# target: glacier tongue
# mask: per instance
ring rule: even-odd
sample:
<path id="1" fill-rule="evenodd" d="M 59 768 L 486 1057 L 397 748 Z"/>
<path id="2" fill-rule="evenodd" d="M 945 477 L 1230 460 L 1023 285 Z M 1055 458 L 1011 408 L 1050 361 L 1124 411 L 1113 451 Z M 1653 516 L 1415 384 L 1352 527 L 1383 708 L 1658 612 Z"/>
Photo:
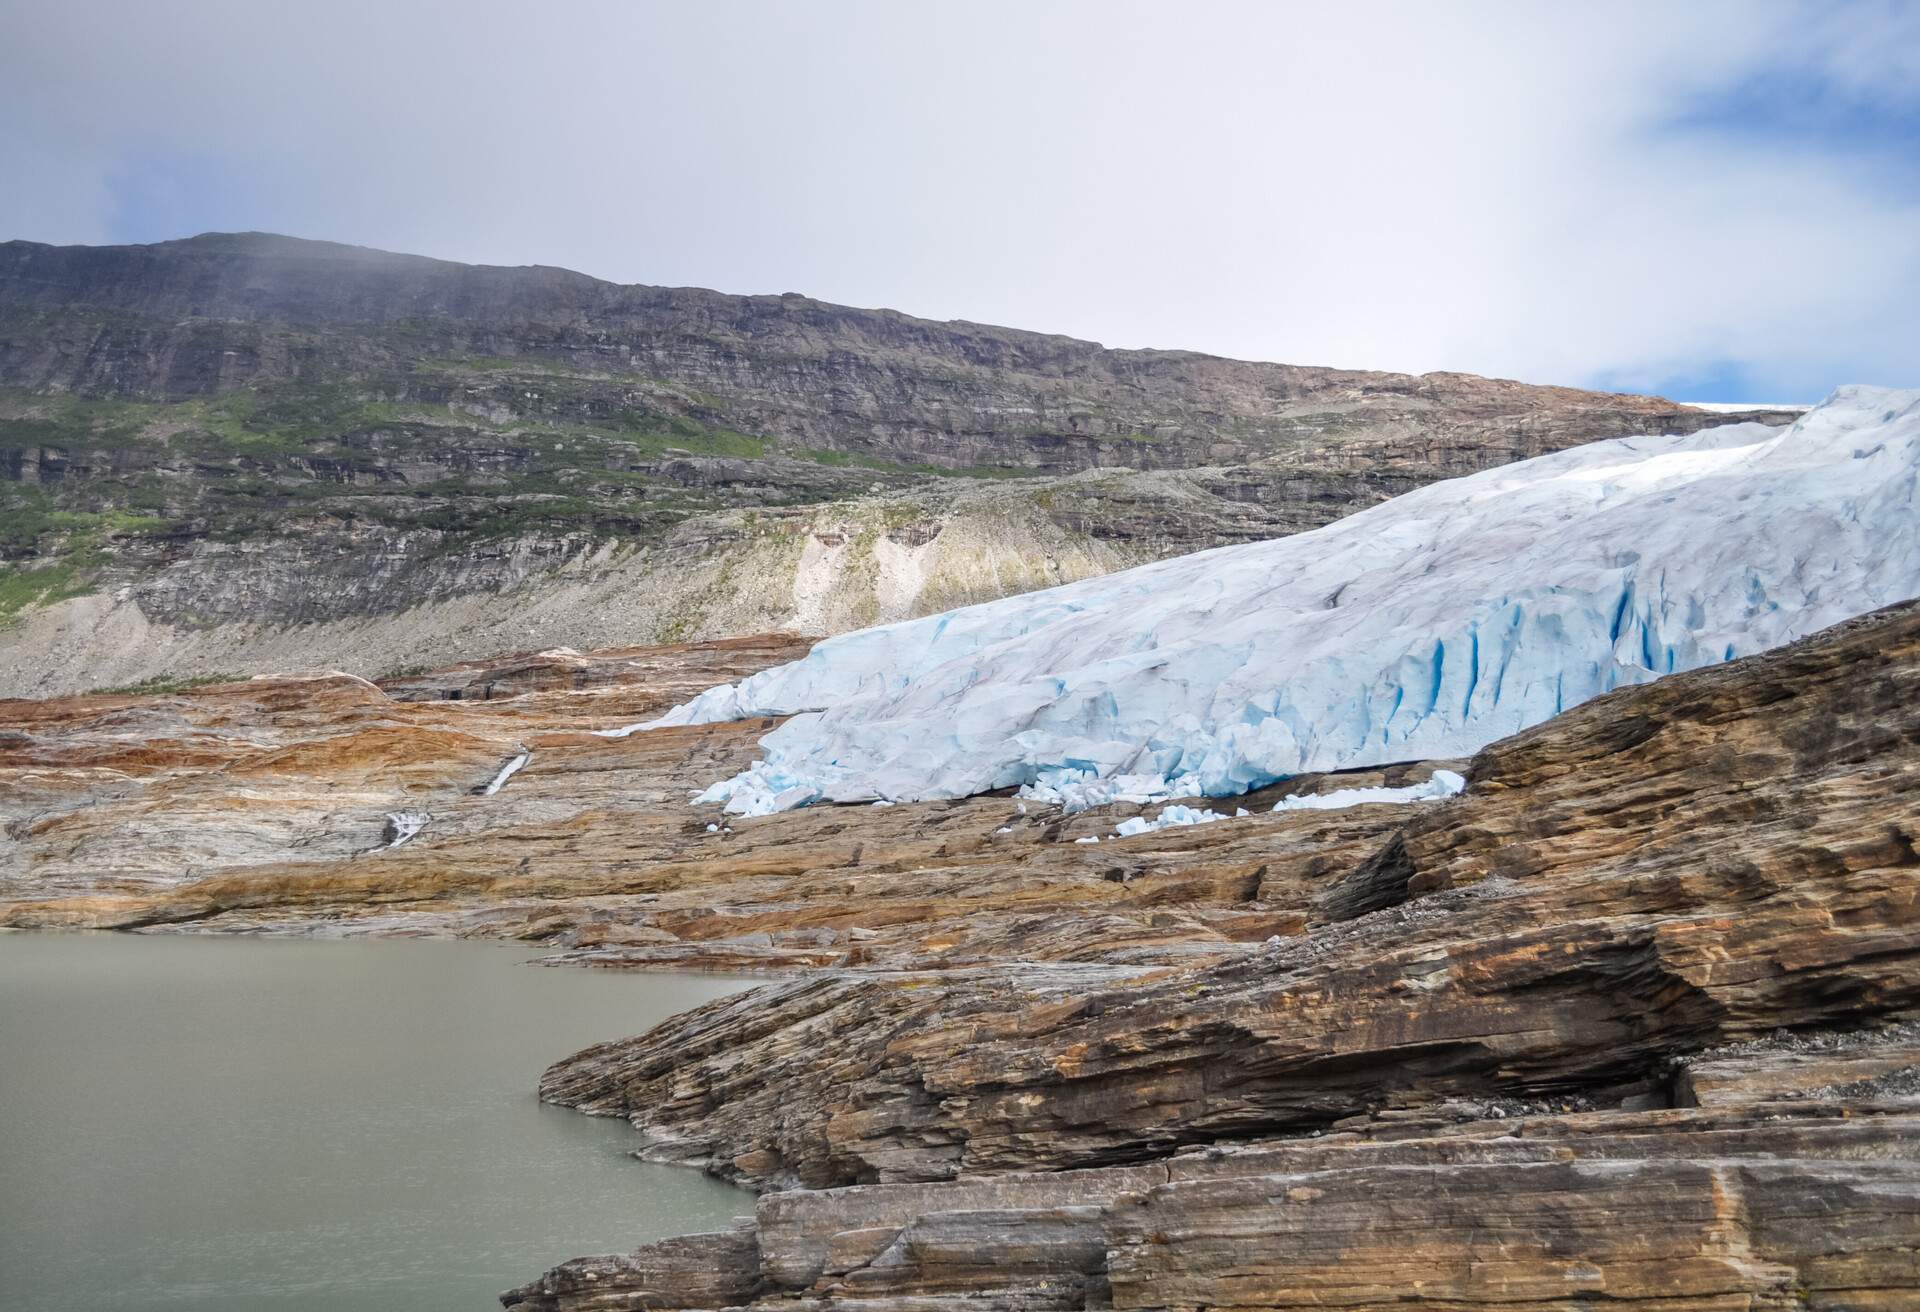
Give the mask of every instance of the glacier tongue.
<path id="1" fill-rule="evenodd" d="M 1197 553 L 1100 578 L 824 640 L 804 659 L 710 691 L 638 729 L 782 713 L 795 717 L 762 739 L 763 760 L 701 796 L 756 815 L 819 801 L 950 798 L 1006 787 L 1067 806 L 1236 794 L 1298 773 L 1465 754 L 1611 689 L 1767 648 L 1920 592 L 1920 392 L 1847 387 L 1783 431 L 1753 424 L 1601 442 L 1421 489 L 1308 534 Z"/>

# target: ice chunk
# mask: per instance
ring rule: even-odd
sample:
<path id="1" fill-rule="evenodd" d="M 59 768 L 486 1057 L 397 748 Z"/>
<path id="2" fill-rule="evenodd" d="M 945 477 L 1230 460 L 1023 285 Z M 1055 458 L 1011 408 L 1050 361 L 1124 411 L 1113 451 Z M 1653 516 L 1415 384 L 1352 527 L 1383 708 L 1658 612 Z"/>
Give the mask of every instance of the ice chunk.
<path id="1" fill-rule="evenodd" d="M 1397 788 L 1373 787 L 1340 790 L 1316 795 L 1287 795 L 1271 809 L 1275 812 L 1298 810 L 1341 809 L 1351 806 L 1374 803 L 1405 803 L 1441 799 L 1456 795 L 1466 787 L 1466 780 L 1456 772 L 1436 769 L 1428 780 L 1421 784 Z"/>
<path id="2" fill-rule="evenodd" d="M 761 740 L 761 760 L 702 795 L 736 814 L 762 814 L 815 801 L 951 798 L 1005 788 L 1071 810 L 1112 802 L 1231 796 L 1305 772 L 1462 756 L 1609 690 L 1774 646 L 1920 592 L 1920 392 L 1845 387 L 1784 430 L 1753 424 L 1600 442 L 1426 487 L 1304 535 L 1207 551 L 1073 584 L 825 640 L 801 660 L 707 692 L 643 727 L 763 715 L 793 717 Z"/>
<path id="3" fill-rule="evenodd" d="M 1225 820 L 1232 817 L 1206 809 L 1197 809 L 1181 805 L 1172 805 L 1163 808 L 1157 817 L 1151 820 L 1143 816 L 1135 816 L 1123 821 L 1117 826 L 1113 836 L 1118 839 L 1171 828 L 1191 826 Z M 1237 814 L 1244 816 L 1249 814 L 1242 808 Z"/>

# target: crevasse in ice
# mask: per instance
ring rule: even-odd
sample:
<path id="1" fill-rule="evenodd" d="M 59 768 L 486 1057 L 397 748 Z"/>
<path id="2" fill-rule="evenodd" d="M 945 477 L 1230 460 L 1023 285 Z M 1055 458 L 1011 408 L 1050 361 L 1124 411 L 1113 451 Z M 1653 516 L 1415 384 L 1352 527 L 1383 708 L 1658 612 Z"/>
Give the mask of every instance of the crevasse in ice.
<path id="1" fill-rule="evenodd" d="M 1422 758 L 1458 757 L 1613 688 L 1759 651 L 1920 592 L 1920 392 L 1848 386 L 1784 430 L 1749 424 L 1596 443 L 1427 487 L 1304 535 L 1206 551 L 1086 581 L 828 639 L 801 660 L 710 691 L 638 729 L 773 714 L 795 717 L 762 739 L 763 760 L 702 795 L 736 813 L 763 814 L 812 802 L 957 797 L 1010 786 L 1073 807 L 1105 801 L 1232 795 L 1299 773 Z"/>

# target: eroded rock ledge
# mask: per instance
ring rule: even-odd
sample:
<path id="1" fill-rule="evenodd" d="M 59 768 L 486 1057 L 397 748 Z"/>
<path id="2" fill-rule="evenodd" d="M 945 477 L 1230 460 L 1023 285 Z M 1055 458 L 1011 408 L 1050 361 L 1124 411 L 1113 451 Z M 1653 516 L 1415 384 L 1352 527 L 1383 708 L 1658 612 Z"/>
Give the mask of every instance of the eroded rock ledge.
<path id="1" fill-rule="evenodd" d="M 555 1065 L 541 1085 L 548 1100 L 634 1120 L 646 1151 L 765 1188 L 752 1229 L 563 1266 L 505 1301 L 535 1310 L 766 1305 L 949 1307 L 1575 1308 L 1606 1301 L 1663 1309 L 1912 1307 L 1920 1296 L 1920 1041 L 1920 609 L 1909 603 L 1777 652 L 1605 697 L 1479 754 L 1462 798 L 1398 815 L 1337 858 L 1260 889 L 1268 915 L 1296 915 L 1303 931 L 1189 960 L 900 971 L 842 968 L 731 998 Z"/>
<path id="2" fill-rule="evenodd" d="M 502 1300 L 527 1312 L 663 1307 L 980 1308 L 1346 1307 L 1511 1308 L 1540 1312 L 1613 1303 L 1659 1309 L 1909 1308 L 1920 1222 L 1920 1119 L 1912 1105 L 1760 1103 L 1736 1113 L 1707 1108 L 1650 1112 L 1524 1115 L 1497 1121 L 1382 1123 L 1315 1139 L 1220 1148 L 1130 1167 L 767 1194 L 747 1228 L 653 1244 L 633 1254 L 572 1261 Z"/>

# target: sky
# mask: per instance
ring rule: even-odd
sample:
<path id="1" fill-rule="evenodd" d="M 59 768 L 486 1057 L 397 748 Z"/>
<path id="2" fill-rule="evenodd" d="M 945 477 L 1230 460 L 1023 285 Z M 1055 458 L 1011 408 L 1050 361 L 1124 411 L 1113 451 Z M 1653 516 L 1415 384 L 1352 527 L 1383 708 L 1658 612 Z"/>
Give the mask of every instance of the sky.
<path id="1" fill-rule="evenodd" d="M 1548 4 L 877 0 L 514 3 L 0 0 L 0 236 L 59 243 L 148 242 L 216 230 L 267 230 L 488 264 L 554 264 L 619 281 L 781 293 L 1071 334 L 1118 346 L 1187 348 L 1246 358 L 1418 372 L 1442 369 L 1706 400 L 1813 401 L 1844 381 L 1920 386 L 1920 1 Z"/>

